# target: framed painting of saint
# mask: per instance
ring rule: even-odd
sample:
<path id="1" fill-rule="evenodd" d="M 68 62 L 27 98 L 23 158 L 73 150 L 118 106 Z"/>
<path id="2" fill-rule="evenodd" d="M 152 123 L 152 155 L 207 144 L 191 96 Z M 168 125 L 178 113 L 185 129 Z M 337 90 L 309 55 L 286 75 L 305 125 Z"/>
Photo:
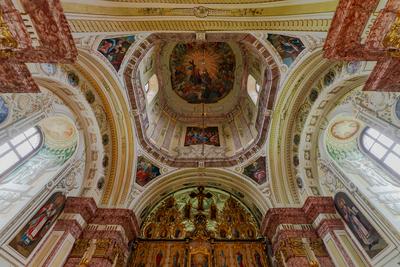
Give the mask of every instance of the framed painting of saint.
<path id="1" fill-rule="evenodd" d="M 335 195 L 334 200 L 335 206 L 336 208 L 348 227 L 361 245 L 364 250 L 369 257 L 373 258 L 388 246 L 386 242 L 377 231 L 371 224 L 361 211 L 357 208 L 351 199 L 343 192 L 339 192 Z"/>
<path id="2" fill-rule="evenodd" d="M 25 257 L 28 258 L 30 255 L 50 229 L 62 211 L 64 207 L 66 199 L 65 195 L 61 192 L 57 192 L 52 195 L 40 208 L 30 219 L 25 225 L 12 240 L 9 245 L 20 254 Z"/>

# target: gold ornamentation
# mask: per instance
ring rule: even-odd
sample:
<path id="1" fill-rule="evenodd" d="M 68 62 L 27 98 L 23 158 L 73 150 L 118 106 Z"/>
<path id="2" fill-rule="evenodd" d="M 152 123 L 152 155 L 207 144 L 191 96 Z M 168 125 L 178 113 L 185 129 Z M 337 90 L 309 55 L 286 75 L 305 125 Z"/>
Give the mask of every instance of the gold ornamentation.
<path id="1" fill-rule="evenodd" d="M 77 20 L 71 19 L 69 22 L 72 32 L 131 32 L 140 31 L 145 32 L 168 31 L 174 31 L 178 30 L 185 31 L 243 31 L 262 30 L 266 31 L 270 30 L 277 31 L 312 31 L 327 32 L 331 21 L 330 19 L 316 19 L 282 20 L 273 20 L 265 21 L 261 20 L 251 21 L 241 21 L 223 20 L 219 21 L 201 20 L 166 20 L 160 21 L 156 20 L 148 21 L 124 21 L 116 20 L 112 21 L 108 20 Z"/>
<path id="2" fill-rule="evenodd" d="M 13 36 L 7 24 L 4 20 L 3 15 L 1 9 L 0 11 L 0 56 L 3 57 L 9 56 L 13 53 L 12 50 L 18 47 L 18 43 L 17 42 Z"/>
<path id="3" fill-rule="evenodd" d="M 389 49 L 389 52 L 391 56 L 396 57 L 400 57 L 400 13 L 399 13 L 396 18 L 390 30 L 386 35 L 383 41 L 383 45 L 384 47 Z"/>

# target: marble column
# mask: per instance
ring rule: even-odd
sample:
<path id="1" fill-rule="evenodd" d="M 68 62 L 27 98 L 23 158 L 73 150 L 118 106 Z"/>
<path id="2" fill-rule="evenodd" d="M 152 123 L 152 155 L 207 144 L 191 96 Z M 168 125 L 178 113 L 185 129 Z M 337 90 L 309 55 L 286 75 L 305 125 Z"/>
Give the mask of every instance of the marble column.
<path id="1" fill-rule="evenodd" d="M 324 243 L 312 223 L 312 219 L 319 214 L 326 200 L 322 198 L 310 198 L 302 208 L 274 208 L 269 210 L 266 215 L 263 224 L 262 230 L 264 235 L 270 240 L 272 245 L 274 258 L 278 266 L 299 267 L 319 266 L 328 267 L 335 266 L 326 248 Z"/>
<path id="2" fill-rule="evenodd" d="M 130 210 L 124 209 L 97 209 L 95 214 L 90 220 L 88 224 L 83 231 L 80 237 L 75 243 L 66 263 L 64 266 L 98 266 L 103 267 L 120 266 L 124 266 L 127 261 L 129 253 L 129 242 L 133 240 L 137 236 L 139 229 L 134 213 Z"/>

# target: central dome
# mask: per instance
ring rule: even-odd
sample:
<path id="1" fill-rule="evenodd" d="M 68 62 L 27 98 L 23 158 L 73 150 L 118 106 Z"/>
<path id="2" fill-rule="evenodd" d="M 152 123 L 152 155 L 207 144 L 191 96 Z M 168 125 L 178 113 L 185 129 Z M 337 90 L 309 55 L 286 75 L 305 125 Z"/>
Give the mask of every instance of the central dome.
<path id="1" fill-rule="evenodd" d="M 214 103 L 225 97 L 232 89 L 234 84 L 235 62 L 235 56 L 229 44 L 222 42 L 215 42 L 201 43 L 197 42 L 185 43 L 180 42 L 174 48 L 171 55 L 170 60 L 171 82 L 172 88 L 178 95 L 189 103 L 197 104 L 202 103 Z"/>
<path id="2" fill-rule="evenodd" d="M 146 152 L 168 165 L 176 167 L 193 167 L 200 166 L 209 167 L 232 166 L 242 162 L 251 157 L 261 149 L 266 139 L 270 113 L 273 107 L 279 76 L 274 62 L 265 47 L 253 35 L 235 34 L 206 34 L 205 39 L 198 39 L 195 34 L 158 33 L 150 36 L 132 52 L 132 57 L 125 74 L 128 92 L 133 106 L 138 111 L 134 115 L 140 143 Z"/>

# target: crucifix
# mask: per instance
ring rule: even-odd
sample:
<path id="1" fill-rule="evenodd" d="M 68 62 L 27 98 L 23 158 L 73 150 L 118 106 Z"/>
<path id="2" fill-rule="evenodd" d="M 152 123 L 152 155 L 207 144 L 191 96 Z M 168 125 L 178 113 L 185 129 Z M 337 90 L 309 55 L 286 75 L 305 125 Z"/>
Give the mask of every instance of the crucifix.
<path id="1" fill-rule="evenodd" d="M 207 198 L 209 199 L 213 196 L 212 195 L 210 192 L 204 193 L 204 186 L 199 186 L 198 189 L 198 193 L 194 192 L 190 193 L 190 197 L 193 198 L 197 198 L 198 200 L 198 205 L 197 210 L 200 211 L 204 211 L 204 205 L 203 207 L 204 199 Z"/>

